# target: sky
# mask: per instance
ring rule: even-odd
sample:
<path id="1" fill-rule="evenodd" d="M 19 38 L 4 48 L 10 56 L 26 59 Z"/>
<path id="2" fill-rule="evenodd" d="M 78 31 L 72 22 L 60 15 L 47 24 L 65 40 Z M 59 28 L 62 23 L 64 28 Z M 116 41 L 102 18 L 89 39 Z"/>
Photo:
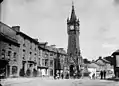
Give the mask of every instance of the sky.
<path id="1" fill-rule="evenodd" d="M 41 42 L 48 42 L 48 45 L 56 45 L 56 47 L 63 47 L 66 51 L 67 49 L 68 44 L 67 23 L 67 18 L 70 17 L 72 4 L 72 0 L 5 0 L 2 4 L 2 14 L 1 21 L 10 26 L 20 26 L 21 28 L 20 30 L 33 38 L 38 38 L 40 43 Z M 73 0 L 74 2 L 75 10 L 76 14 L 80 21 L 80 34 L 79 39 L 81 54 L 84 58 L 92 59 L 96 59 L 100 56 L 107 56 L 112 54 L 115 50 L 119 49 L 119 0 Z"/>

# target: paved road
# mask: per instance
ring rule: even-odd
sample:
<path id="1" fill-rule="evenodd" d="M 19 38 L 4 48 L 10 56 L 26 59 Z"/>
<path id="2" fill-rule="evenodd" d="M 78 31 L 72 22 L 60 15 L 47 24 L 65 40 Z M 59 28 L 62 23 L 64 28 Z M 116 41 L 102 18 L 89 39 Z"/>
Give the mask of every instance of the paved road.
<path id="1" fill-rule="evenodd" d="M 63 79 L 57 80 L 48 79 L 34 78 L 36 79 L 32 79 L 26 82 L 16 83 L 10 84 L 10 83 L 3 86 L 119 86 L 119 82 L 110 81 L 102 80 L 91 80 L 86 78 L 82 79 L 67 79 L 61 80 Z M 24 80 L 25 82 L 25 79 Z"/>

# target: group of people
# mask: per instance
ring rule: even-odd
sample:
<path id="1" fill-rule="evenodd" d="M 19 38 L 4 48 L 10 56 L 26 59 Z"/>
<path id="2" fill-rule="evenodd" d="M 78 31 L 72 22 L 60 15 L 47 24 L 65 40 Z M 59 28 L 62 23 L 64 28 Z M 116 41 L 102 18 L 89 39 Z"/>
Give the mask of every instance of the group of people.
<path id="1" fill-rule="evenodd" d="M 99 75 L 100 77 L 100 79 L 106 79 L 106 70 L 101 70 Z M 91 71 L 91 73 L 89 75 L 90 78 L 93 79 L 97 78 L 96 71 L 95 69 L 95 71 Z"/>
<path id="2" fill-rule="evenodd" d="M 70 74 L 68 73 L 67 72 L 64 77 L 64 73 L 62 71 L 61 73 L 57 72 L 55 77 L 53 78 L 58 79 L 62 78 L 60 79 L 66 78 L 64 79 L 69 79 Z M 89 75 L 90 79 L 96 79 L 97 77 L 96 69 L 92 69 L 90 68 L 87 70 L 91 73 Z M 106 70 L 101 70 L 99 75 L 100 79 L 106 79 Z M 79 78 L 83 78 L 84 76 L 84 75 L 81 71 L 81 77 Z M 77 75 L 74 73 L 73 76 L 74 80 L 75 79 Z"/>
<path id="3" fill-rule="evenodd" d="M 101 79 L 106 79 L 106 71 L 105 70 L 101 70 L 100 73 Z"/>
<path id="4" fill-rule="evenodd" d="M 54 75 L 54 79 L 61 79 L 59 78 L 63 79 L 64 77 L 64 75 L 62 71 L 61 72 L 57 71 L 55 77 Z"/>

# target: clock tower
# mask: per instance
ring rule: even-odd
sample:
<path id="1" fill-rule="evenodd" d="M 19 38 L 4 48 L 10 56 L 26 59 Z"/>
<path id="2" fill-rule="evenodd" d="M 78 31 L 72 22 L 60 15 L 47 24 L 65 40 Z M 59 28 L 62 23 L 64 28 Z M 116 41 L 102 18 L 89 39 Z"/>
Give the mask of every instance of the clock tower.
<path id="1" fill-rule="evenodd" d="M 73 3 L 72 6 L 71 17 L 67 19 L 67 26 L 68 40 L 68 47 L 67 51 L 68 57 L 68 62 L 67 62 L 69 70 L 70 76 L 73 76 L 74 73 L 80 69 L 80 66 L 82 62 L 82 59 L 80 51 L 79 42 L 80 28 L 80 24 L 79 20 L 76 16 L 74 8 L 74 7 Z"/>

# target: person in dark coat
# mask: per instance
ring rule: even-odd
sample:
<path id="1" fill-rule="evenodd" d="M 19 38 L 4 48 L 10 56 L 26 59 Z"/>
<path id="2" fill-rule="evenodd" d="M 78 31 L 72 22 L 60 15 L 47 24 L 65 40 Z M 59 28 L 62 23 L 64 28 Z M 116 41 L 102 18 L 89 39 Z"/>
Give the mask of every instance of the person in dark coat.
<path id="1" fill-rule="evenodd" d="M 103 71 L 101 69 L 100 74 L 102 80 L 103 78 Z"/>
<path id="2" fill-rule="evenodd" d="M 62 72 L 61 74 L 61 78 L 63 79 L 64 78 L 64 74 Z"/>
<path id="3" fill-rule="evenodd" d="M 104 69 L 103 74 L 105 80 L 106 78 L 106 71 Z"/>

